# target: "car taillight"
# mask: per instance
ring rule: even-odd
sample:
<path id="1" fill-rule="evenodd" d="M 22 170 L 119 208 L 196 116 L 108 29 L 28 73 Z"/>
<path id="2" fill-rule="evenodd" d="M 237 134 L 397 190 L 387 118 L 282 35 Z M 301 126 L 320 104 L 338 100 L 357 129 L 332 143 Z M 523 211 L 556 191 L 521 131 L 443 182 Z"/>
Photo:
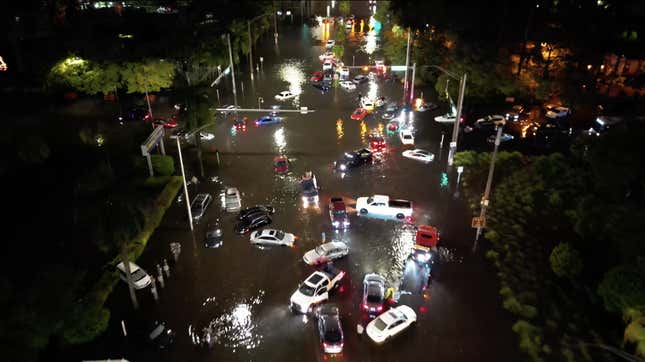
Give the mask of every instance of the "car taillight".
<path id="1" fill-rule="evenodd" d="M 368 305 L 364 303 L 362 306 L 364 310 L 368 310 L 369 308 L 369 306 Z"/>
<path id="2" fill-rule="evenodd" d="M 382 308 L 382 306 L 378 306 L 377 309 L 377 311 L 380 311 L 378 312 L 382 311 L 383 306 Z"/>
<path id="3" fill-rule="evenodd" d="M 328 347 L 327 343 L 323 342 L 322 344 L 323 348 L 327 348 Z"/>

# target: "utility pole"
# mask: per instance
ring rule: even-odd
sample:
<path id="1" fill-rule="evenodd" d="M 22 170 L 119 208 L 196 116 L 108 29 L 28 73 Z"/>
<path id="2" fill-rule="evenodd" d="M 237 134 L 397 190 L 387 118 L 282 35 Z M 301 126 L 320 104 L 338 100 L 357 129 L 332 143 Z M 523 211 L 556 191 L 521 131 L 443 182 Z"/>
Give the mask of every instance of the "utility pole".
<path id="1" fill-rule="evenodd" d="M 404 100 L 405 102 L 407 88 L 408 86 L 408 71 L 409 65 L 410 51 L 411 35 L 409 27 L 408 29 L 407 45 L 406 56 L 405 70 L 404 81 L 404 85 L 403 94 Z"/>
<path id="2" fill-rule="evenodd" d="M 274 23 L 274 37 L 275 43 L 277 46 L 278 42 L 278 36 L 277 23 L 277 19 L 276 10 L 274 7 L 273 11 Z"/>
<path id="3" fill-rule="evenodd" d="M 233 60 L 231 43 L 230 38 L 230 33 L 227 33 L 227 40 L 228 44 L 230 68 L 232 77 L 233 90 L 235 110 L 236 118 L 237 116 L 237 107 L 238 105 L 237 100 L 236 85 L 234 68 L 234 64 Z M 191 225 L 191 229 L 192 231 L 192 227 Z"/>
<path id="4" fill-rule="evenodd" d="M 410 99 L 410 103 L 412 103 L 414 96 L 414 87 L 415 79 L 416 67 L 416 63 L 413 63 L 412 70 L 412 79 L 411 86 Z"/>
<path id="5" fill-rule="evenodd" d="M 252 50 L 253 44 L 251 34 L 251 25 L 250 21 L 247 21 L 247 26 L 249 42 L 249 56 L 250 76 L 252 81 L 254 79 L 253 62 L 253 57 Z"/>
<path id="6" fill-rule="evenodd" d="M 485 220 L 486 210 L 489 204 L 489 200 L 490 192 L 497 154 L 503 128 L 502 126 L 498 126 L 494 147 L 493 153 L 490 166 L 486 185 L 483 197 L 481 201 L 481 209 L 479 219 L 481 220 Z M 477 247 L 477 243 L 479 238 L 481 234 L 482 226 L 480 225 L 477 229 L 475 240 L 473 246 L 473 252 L 475 252 Z"/>
<path id="7" fill-rule="evenodd" d="M 457 106 L 456 117 L 453 127 L 452 138 L 450 145 L 448 160 L 448 166 L 452 166 L 454 162 L 454 155 L 456 151 L 457 147 L 457 143 L 460 123 L 462 113 L 463 99 L 464 101 L 466 83 L 467 79 L 467 75 L 465 72 L 460 79 L 460 90 L 458 98 L 458 102 Z"/>
<path id="8" fill-rule="evenodd" d="M 190 201 L 188 192 L 187 187 L 185 174 L 183 162 L 183 159 L 181 151 L 181 147 L 179 138 L 178 136 L 176 140 L 177 144 L 178 154 L 179 156 L 183 182 L 185 197 L 185 201 L 187 209 L 189 225 L 190 226 L 190 230 L 193 231 L 193 222 L 191 210 L 190 205 Z"/>
<path id="9" fill-rule="evenodd" d="M 147 86 L 147 82 L 144 81 L 144 87 L 146 98 L 148 109 L 151 118 L 151 122 L 153 120 L 153 116 L 149 99 Z M 153 127 L 154 129 L 154 124 Z"/>

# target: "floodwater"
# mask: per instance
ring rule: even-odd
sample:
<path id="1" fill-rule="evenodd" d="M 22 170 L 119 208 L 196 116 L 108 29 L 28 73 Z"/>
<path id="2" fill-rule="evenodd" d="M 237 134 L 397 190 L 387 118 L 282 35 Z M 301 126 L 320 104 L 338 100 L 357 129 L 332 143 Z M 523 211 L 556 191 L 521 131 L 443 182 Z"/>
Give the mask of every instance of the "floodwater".
<path id="1" fill-rule="evenodd" d="M 183 152 L 187 175 L 199 177 L 200 182 L 192 192 L 209 192 L 215 200 L 192 234 L 187 227 L 185 204 L 174 204 L 150 241 L 148 249 L 137 263 L 152 274 L 165 257 L 171 262 L 171 274 L 155 303 L 148 289 L 138 291 L 141 308 L 133 312 L 124 282 L 119 283 L 108 303 L 112 310 L 112 321 L 106 334 L 79 352 L 82 359 L 126 358 L 131 361 L 378 361 L 520 361 L 508 313 L 501 309 L 495 274 L 480 255 L 469 251 L 475 234 L 462 200 L 454 198 L 456 171 L 446 168 L 449 128 L 431 121 L 440 112 L 413 113 L 411 121 L 417 146 L 435 153 L 435 160 L 428 165 L 401 157 L 404 148 L 396 134 L 386 132 L 386 123 L 376 112 L 357 122 L 348 117 L 357 106 L 357 93 L 384 96 L 393 101 L 402 101 L 401 84 L 377 79 L 361 85 L 354 92 L 335 87 L 325 94 L 309 85 L 309 77 L 322 67 L 317 56 L 324 51 L 325 30 L 311 25 L 284 25 L 277 47 L 269 34 L 255 50 L 256 57 L 263 56 L 262 69 L 251 82 L 247 64 L 241 64 L 238 71 L 238 101 L 243 108 L 258 108 L 258 96 L 264 99 L 263 108 L 278 103 L 285 109 L 304 106 L 316 111 L 307 114 L 284 113 L 280 124 L 255 127 L 251 122 L 264 113 L 241 113 L 249 119 L 247 131 L 233 129 L 232 121 L 217 115 L 213 141 L 204 142 L 204 177 L 200 177 L 195 150 L 187 145 Z M 350 254 L 334 264 L 347 272 L 339 288 L 329 299 L 340 307 L 345 339 L 343 354 L 328 357 L 322 353 L 314 318 L 289 312 L 289 297 L 314 269 L 302 261 L 303 254 L 322 242 L 323 234 L 327 241 L 343 241 L 350 247 Z M 365 325 L 369 319 L 359 310 L 364 274 L 379 273 L 395 291 L 400 304 L 410 305 L 418 314 L 418 324 L 382 346 L 375 346 L 366 336 L 357 334 L 357 324 Z M 414 223 L 435 225 L 441 230 L 440 259 L 433 267 L 429 281 L 425 270 L 406 261 L 416 232 L 404 222 L 357 216 L 353 208 L 356 197 L 380 194 L 414 201 Z M 298 238 L 294 247 L 252 247 L 247 236 L 234 235 L 235 215 L 221 211 L 219 193 L 227 185 L 241 190 L 243 207 L 269 203 L 277 209 L 271 227 L 294 233 Z M 343 175 L 333 172 L 331 164 L 346 152 L 366 146 L 369 133 L 381 129 L 389 146 L 382 162 L 357 168 Z M 345 64 L 361 65 L 378 58 L 378 35 L 351 34 L 344 58 Z M 146 325 L 155 320 L 165 321 L 176 333 L 175 343 L 163 351 L 145 342 Z M 345 231 L 332 231 L 327 204 L 332 196 L 343 196 L 352 211 L 350 228 Z M 304 209 L 300 198 L 299 179 L 308 170 L 315 172 L 320 189 L 320 207 Z M 219 218 L 224 228 L 224 244 L 218 249 L 203 248 L 206 226 Z M 291 174 L 282 176 L 274 175 L 273 158 L 279 154 L 289 157 Z M 275 102 L 274 95 L 284 90 L 301 93 L 295 100 Z M 169 242 L 181 242 L 182 252 L 177 263 L 171 261 Z M 220 90 L 221 104 L 234 102 L 225 84 Z M 442 171 L 449 175 L 449 187 L 440 187 Z M 122 336 L 121 321 L 128 327 L 128 337 Z M 439 148 L 442 131 L 446 134 L 443 150 Z M 177 155 L 173 143 L 166 147 L 170 154 Z M 363 44 L 372 55 L 356 50 Z M 213 108 L 218 104 L 212 91 Z M 351 69 L 351 77 L 362 70 Z"/>

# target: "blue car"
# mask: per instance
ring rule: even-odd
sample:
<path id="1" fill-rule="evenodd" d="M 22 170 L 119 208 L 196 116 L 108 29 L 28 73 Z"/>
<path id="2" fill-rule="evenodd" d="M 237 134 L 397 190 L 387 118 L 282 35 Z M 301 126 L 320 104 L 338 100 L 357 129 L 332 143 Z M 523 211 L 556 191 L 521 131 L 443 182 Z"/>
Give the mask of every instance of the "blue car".
<path id="1" fill-rule="evenodd" d="M 276 116 L 265 116 L 261 117 L 255 121 L 255 125 L 258 126 L 273 124 L 276 124 L 281 122 L 281 118 Z"/>

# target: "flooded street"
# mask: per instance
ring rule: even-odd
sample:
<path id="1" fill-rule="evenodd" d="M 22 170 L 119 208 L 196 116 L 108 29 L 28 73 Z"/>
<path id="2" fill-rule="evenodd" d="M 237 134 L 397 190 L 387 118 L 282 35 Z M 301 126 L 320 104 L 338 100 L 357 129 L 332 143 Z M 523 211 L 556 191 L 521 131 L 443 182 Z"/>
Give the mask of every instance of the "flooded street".
<path id="1" fill-rule="evenodd" d="M 361 121 L 349 119 L 358 102 L 357 94 L 382 97 L 399 103 L 402 99 L 402 84 L 377 78 L 348 91 L 338 86 L 324 93 L 310 85 L 309 78 L 322 67 L 318 57 L 324 50 L 325 32 L 320 26 L 282 24 L 277 48 L 270 33 L 262 38 L 253 54 L 263 58 L 261 70 L 251 82 L 246 62 L 237 68 L 238 102 L 242 108 L 257 108 L 261 96 L 263 109 L 278 103 L 284 110 L 307 106 L 311 113 L 282 113 L 282 123 L 256 127 L 252 121 L 267 113 L 241 112 L 248 119 L 247 130 L 236 130 L 232 120 L 217 114 L 213 140 L 203 142 L 205 175 L 190 193 L 207 192 L 215 199 L 192 234 L 188 229 L 185 204 L 173 204 L 137 264 L 152 273 L 164 257 L 170 261 L 169 242 L 181 242 L 182 252 L 156 303 L 147 288 L 138 292 L 142 308 L 132 311 L 125 283 L 119 283 L 108 303 L 113 312 L 111 324 L 107 333 L 81 353 L 83 359 L 125 358 L 131 361 L 511 361 L 521 360 L 508 313 L 501 308 L 495 273 L 480 254 L 470 253 L 475 232 L 470 227 L 470 215 L 462 200 L 454 197 L 457 172 L 446 167 L 450 128 L 432 121 L 445 108 L 411 115 L 416 147 L 435 153 L 435 160 L 427 164 L 401 157 L 402 152 L 413 147 L 401 145 L 398 133 L 389 133 L 380 112 L 374 112 Z M 290 312 L 289 297 L 314 269 L 303 262 L 302 254 L 320 244 L 324 234 L 325 241 L 342 241 L 350 247 L 349 255 L 333 263 L 347 273 L 337 291 L 331 293 L 329 302 L 338 304 L 345 337 L 343 354 L 332 356 L 323 355 L 314 318 Z M 375 272 L 385 277 L 400 303 L 412 307 L 418 315 L 418 323 L 383 346 L 375 346 L 365 334 L 357 334 L 357 324 L 366 325 L 369 319 L 360 311 L 363 275 Z M 354 208 L 356 197 L 380 194 L 413 201 L 415 225 L 434 225 L 441 231 L 440 260 L 433 265 L 429 282 L 426 270 L 406 261 L 415 238 L 415 230 L 401 221 L 358 216 Z M 227 186 L 237 187 L 242 194 L 242 207 L 268 203 L 276 208 L 271 227 L 297 235 L 295 247 L 257 247 L 250 245 L 248 235 L 238 236 L 233 231 L 237 215 L 220 210 L 220 191 Z M 332 163 L 350 151 L 368 146 L 368 135 L 375 130 L 382 131 L 389 147 L 381 162 L 350 170 L 344 175 L 333 171 Z M 367 36 L 350 33 L 343 61 L 348 65 L 372 64 L 378 57 L 378 34 Z M 145 344 L 145 325 L 155 320 L 165 321 L 176 333 L 175 343 L 166 351 Z M 351 227 L 344 231 L 333 231 L 327 206 L 332 196 L 342 196 L 349 205 Z M 308 171 L 313 171 L 321 188 L 319 208 L 302 208 L 299 180 Z M 224 244 L 216 249 L 204 248 L 204 236 L 208 225 L 219 218 L 224 230 Z M 200 177 L 195 148 L 187 145 L 183 152 L 187 175 Z M 284 154 L 290 162 L 290 174 L 281 176 L 274 174 L 273 158 Z M 278 102 L 273 96 L 284 90 L 302 94 L 293 100 Z M 231 92 L 224 83 L 220 89 L 221 105 L 233 103 Z M 203 338 L 203 328 L 211 328 L 211 348 L 194 345 Z M 121 319 L 130 327 L 127 339 L 122 336 Z M 448 172 L 449 186 L 441 187 L 442 172 Z M 212 90 L 213 108 L 217 107 L 217 94 Z M 166 148 L 176 156 L 174 141 Z M 357 51 L 362 44 L 373 55 Z M 439 146 L 443 131 L 447 135 L 441 150 Z M 363 72 L 359 69 L 351 69 L 350 77 Z"/>

